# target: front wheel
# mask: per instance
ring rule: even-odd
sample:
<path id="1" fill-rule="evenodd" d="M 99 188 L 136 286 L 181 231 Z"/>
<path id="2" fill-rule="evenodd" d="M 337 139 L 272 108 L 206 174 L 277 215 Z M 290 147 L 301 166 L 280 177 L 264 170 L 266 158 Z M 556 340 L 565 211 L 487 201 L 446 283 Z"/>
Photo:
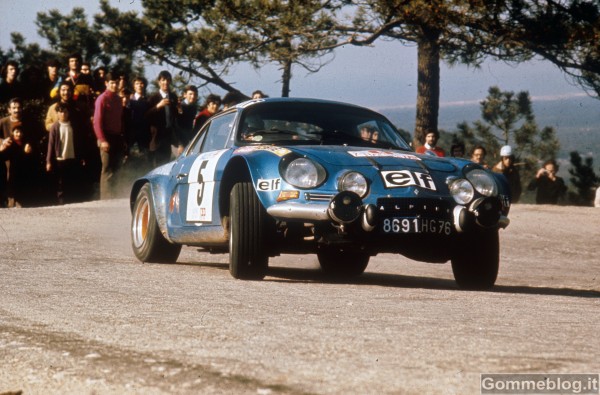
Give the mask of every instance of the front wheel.
<path id="1" fill-rule="evenodd" d="M 499 239 L 498 230 L 484 231 L 461 239 L 455 253 L 451 260 L 452 268 L 455 279 L 460 288 L 467 289 L 490 289 L 495 283 L 499 269 Z"/>
<path id="2" fill-rule="evenodd" d="M 229 256 L 230 260 L 229 265 L 230 272 L 233 277 L 239 279 L 261 279 L 265 277 L 268 266 L 268 255 L 266 247 L 267 215 L 258 198 L 251 182 L 241 182 L 234 185 L 230 195 L 230 207 Z"/>
<path id="3" fill-rule="evenodd" d="M 354 277 L 363 273 L 368 265 L 370 257 L 367 253 L 350 249 L 344 250 L 337 248 L 327 247 L 317 252 L 318 259 L 322 270 L 326 275 L 335 277 L 344 278 Z"/>
<path id="4" fill-rule="evenodd" d="M 149 184 L 145 184 L 140 190 L 137 196 L 133 211 L 131 226 L 131 235 L 133 252 L 138 259 L 143 262 L 158 263 L 175 263 L 181 251 L 181 245 L 172 244 L 164 238 L 160 231 L 154 210 L 153 198 L 151 192 Z"/>

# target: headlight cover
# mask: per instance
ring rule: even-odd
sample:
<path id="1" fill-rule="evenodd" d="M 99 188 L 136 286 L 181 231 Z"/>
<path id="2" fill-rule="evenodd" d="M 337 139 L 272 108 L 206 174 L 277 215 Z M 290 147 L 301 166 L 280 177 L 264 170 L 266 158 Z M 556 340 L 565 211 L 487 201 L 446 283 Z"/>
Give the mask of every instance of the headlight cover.
<path id="1" fill-rule="evenodd" d="M 473 186 L 468 180 L 460 178 L 449 181 L 449 190 L 452 196 L 457 203 L 463 205 L 470 203 L 473 199 L 475 191 Z"/>
<path id="2" fill-rule="evenodd" d="M 362 198 L 367 195 L 368 189 L 368 183 L 365 177 L 360 173 L 352 171 L 346 173 L 339 179 L 338 184 L 338 191 L 350 191 L 355 193 Z"/>
<path id="3" fill-rule="evenodd" d="M 482 195 L 488 197 L 492 197 L 498 195 L 498 188 L 496 183 L 492 176 L 491 176 L 485 171 L 480 169 L 476 169 L 471 171 L 466 174 L 466 178 L 470 181 L 474 188 Z"/>
<path id="4" fill-rule="evenodd" d="M 297 158 L 288 163 L 282 171 L 282 176 L 286 182 L 300 189 L 307 189 L 314 188 L 321 184 L 325 179 L 326 172 L 321 165 L 309 159 L 300 157 L 302 158 Z"/>

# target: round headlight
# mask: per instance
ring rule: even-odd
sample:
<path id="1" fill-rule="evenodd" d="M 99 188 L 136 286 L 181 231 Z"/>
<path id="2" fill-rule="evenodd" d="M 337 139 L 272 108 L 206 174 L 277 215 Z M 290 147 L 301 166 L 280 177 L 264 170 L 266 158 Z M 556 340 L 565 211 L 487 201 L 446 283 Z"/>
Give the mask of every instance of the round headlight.
<path id="1" fill-rule="evenodd" d="M 338 190 L 343 191 L 350 191 L 355 193 L 362 198 L 367 194 L 368 188 L 368 184 L 366 178 L 361 174 L 357 172 L 348 172 L 341 177 L 338 183 Z"/>
<path id="2" fill-rule="evenodd" d="M 459 204 L 465 205 L 471 202 L 474 196 L 474 189 L 472 184 L 468 180 L 464 179 L 457 179 L 452 181 L 449 185 L 449 189 L 451 194 L 455 201 Z"/>
<path id="3" fill-rule="evenodd" d="M 319 185 L 324 179 L 324 171 L 321 166 L 309 159 L 305 158 L 297 158 L 290 162 L 285 168 L 282 175 L 286 182 L 298 188 L 313 188 Z"/>
<path id="4" fill-rule="evenodd" d="M 467 179 L 471 182 L 476 190 L 482 195 L 487 197 L 496 196 L 498 192 L 498 187 L 492 176 L 483 170 L 477 169 L 466 174 Z"/>

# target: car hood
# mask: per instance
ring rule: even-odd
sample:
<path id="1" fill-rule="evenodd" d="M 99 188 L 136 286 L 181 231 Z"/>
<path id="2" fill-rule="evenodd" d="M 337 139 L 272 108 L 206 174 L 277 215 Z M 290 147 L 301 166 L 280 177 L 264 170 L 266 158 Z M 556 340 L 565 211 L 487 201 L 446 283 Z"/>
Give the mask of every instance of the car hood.
<path id="1" fill-rule="evenodd" d="M 342 146 L 299 146 L 288 148 L 302 155 L 311 157 L 322 163 L 327 163 L 332 165 L 347 166 L 364 166 L 393 167 L 414 168 L 419 169 L 426 168 L 432 170 L 447 172 L 455 172 L 458 168 L 451 159 L 440 158 L 429 155 L 422 155 L 409 151 L 394 150 L 378 148 L 371 149 L 362 147 Z"/>

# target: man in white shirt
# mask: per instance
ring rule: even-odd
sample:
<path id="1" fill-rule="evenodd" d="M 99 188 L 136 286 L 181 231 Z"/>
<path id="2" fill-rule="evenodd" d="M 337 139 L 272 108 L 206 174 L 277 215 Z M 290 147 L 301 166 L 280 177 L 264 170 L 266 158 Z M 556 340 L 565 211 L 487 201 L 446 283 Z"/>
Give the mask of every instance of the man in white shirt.
<path id="1" fill-rule="evenodd" d="M 184 147 L 176 127 L 176 116 L 178 113 L 178 98 L 171 90 L 172 77 L 168 71 L 164 70 L 159 73 L 157 80 L 159 91 L 151 95 L 148 100 L 148 110 L 146 113 L 146 118 L 150 125 L 150 133 L 151 137 L 149 145 L 149 154 L 152 165 L 157 166 L 168 162 L 172 156 L 171 146 L 177 147 L 178 155 L 182 152 Z"/>

